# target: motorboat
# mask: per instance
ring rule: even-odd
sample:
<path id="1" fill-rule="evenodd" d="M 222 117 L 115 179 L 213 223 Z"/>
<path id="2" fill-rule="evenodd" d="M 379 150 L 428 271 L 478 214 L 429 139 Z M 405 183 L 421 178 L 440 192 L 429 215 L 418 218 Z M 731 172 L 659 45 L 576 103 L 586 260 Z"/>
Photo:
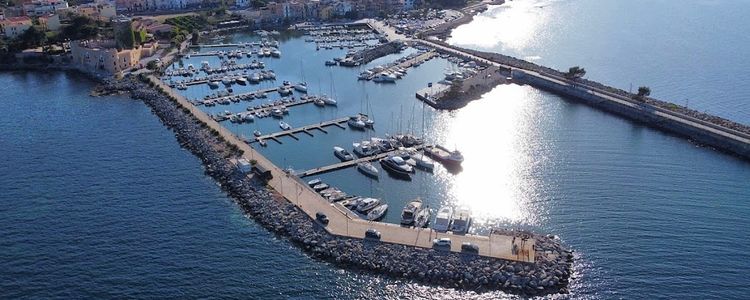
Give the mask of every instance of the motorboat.
<path id="1" fill-rule="evenodd" d="M 361 162 L 363 163 L 358 163 L 357 168 L 360 172 L 370 177 L 374 178 L 378 178 L 379 176 L 379 172 L 378 170 L 372 163 L 368 162 Z"/>
<path id="2" fill-rule="evenodd" d="M 282 110 L 277 108 L 278 109 L 274 109 L 271 111 L 271 115 L 276 118 L 283 118 L 284 113 L 283 112 Z"/>
<path id="3" fill-rule="evenodd" d="M 245 122 L 253 122 L 254 120 L 254 116 L 252 114 L 248 113 L 246 113 L 245 115 L 244 113 L 243 120 Z"/>
<path id="4" fill-rule="evenodd" d="M 237 77 L 236 80 L 237 83 L 243 85 L 247 85 L 248 81 L 246 78 L 242 77 Z"/>
<path id="5" fill-rule="evenodd" d="M 262 133 L 258 130 L 254 130 L 253 132 L 254 136 L 258 137 L 262 135 Z"/>
<path id="6" fill-rule="evenodd" d="M 407 164 L 401 157 L 395 156 L 390 156 L 379 161 L 381 165 L 389 174 L 406 179 L 411 179 L 410 175 L 412 172 L 413 168 Z"/>
<path id="7" fill-rule="evenodd" d="M 221 81 L 222 81 L 222 83 L 226 86 L 231 86 L 232 82 L 230 78 L 228 77 L 223 77 Z"/>
<path id="8" fill-rule="evenodd" d="M 436 215 L 435 220 L 433 227 L 436 231 L 449 231 L 453 214 L 453 210 L 450 206 L 445 206 L 441 207 Z"/>
<path id="9" fill-rule="evenodd" d="M 365 213 L 378 206 L 382 202 L 378 199 L 374 198 L 364 198 L 359 201 L 355 209 L 361 213 Z"/>
<path id="10" fill-rule="evenodd" d="M 420 153 L 416 153 L 416 154 L 411 155 L 411 159 L 412 159 L 416 162 L 415 167 L 419 168 L 426 171 L 430 171 L 430 172 L 434 170 L 434 161 L 429 158 L 425 155 Z"/>
<path id="11" fill-rule="evenodd" d="M 380 149 L 377 147 L 373 145 L 368 141 L 364 141 L 360 143 L 355 143 L 353 144 L 354 152 L 358 157 L 366 157 L 374 155 L 379 153 Z"/>
<path id="12" fill-rule="evenodd" d="M 418 212 L 414 222 L 414 227 L 421 228 L 426 227 L 429 222 L 429 220 L 431 216 L 431 210 L 429 207 L 425 207 L 419 213 Z"/>
<path id="13" fill-rule="evenodd" d="M 323 182 L 322 181 L 322 180 L 318 178 L 311 180 L 307 182 L 308 186 L 312 187 L 317 185 Z"/>
<path id="14" fill-rule="evenodd" d="M 326 105 L 335 106 L 337 106 L 337 102 L 336 100 L 332 98 L 327 96 L 323 96 L 321 99 Z"/>
<path id="15" fill-rule="evenodd" d="M 321 107 L 325 106 L 325 102 L 320 98 L 315 98 L 313 101 L 315 105 Z"/>
<path id="16" fill-rule="evenodd" d="M 307 93 L 308 89 L 307 88 L 307 84 L 303 82 L 294 85 L 294 89 L 298 91 L 303 93 Z"/>
<path id="17" fill-rule="evenodd" d="M 249 81 L 252 83 L 259 83 L 261 81 L 260 74 L 258 73 L 254 73 L 249 77 Z"/>
<path id="18" fill-rule="evenodd" d="M 312 187 L 316 191 L 321 191 L 326 189 L 329 188 L 329 185 L 325 183 L 320 183 Z"/>
<path id="19" fill-rule="evenodd" d="M 339 202 L 341 205 L 350 209 L 354 209 L 362 198 L 360 197 L 352 197 L 354 198 L 344 199 L 344 200 Z"/>
<path id="20" fill-rule="evenodd" d="M 428 146 L 424 148 L 424 153 L 447 166 L 460 166 L 464 159 L 463 155 L 457 150 L 451 151 L 439 145 L 433 146 Z"/>
<path id="21" fill-rule="evenodd" d="M 366 123 L 358 116 L 351 116 L 347 122 L 348 126 L 355 129 L 364 130 L 366 127 Z"/>
<path id="22" fill-rule="evenodd" d="M 215 81 L 208 81 L 208 84 L 211 89 L 214 89 L 219 88 L 219 83 Z"/>
<path id="23" fill-rule="evenodd" d="M 471 223 L 472 219 L 469 210 L 462 208 L 458 208 L 452 218 L 452 222 L 450 226 L 450 230 L 455 233 L 467 233 Z"/>
<path id="24" fill-rule="evenodd" d="M 382 219 L 386 212 L 388 208 L 388 204 L 382 204 L 374 208 L 367 214 L 366 219 L 372 221 L 376 221 Z"/>
<path id="25" fill-rule="evenodd" d="M 402 211 L 401 218 L 401 224 L 406 225 L 410 225 L 414 223 L 417 215 L 422 209 L 422 203 L 421 199 L 415 199 L 407 204 Z"/>
<path id="26" fill-rule="evenodd" d="M 337 147 L 333 147 L 334 151 L 334 155 L 342 161 L 350 161 L 354 159 L 354 156 L 348 152 L 348 151 L 343 148 L 336 146 Z"/>
<path id="27" fill-rule="evenodd" d="M 272 57 L 280 58 L 279 57 L 281 56 L 281 52 L 279 50 L 274 48 L 275 49 L 270 50 L 270 53 Z"/>
<path id="28" fill-rule="evenodd" d="M 291 126 L 285 122 L 281 121 L 280 120 L 279 125 L 281 129 L 287 131 L 285 130 L 290 130 L 291 128 Z"/>
<path id="29" fill-rule="evenodd" d="M 337 65 L 337 62 L 333 60 L 327 60 L 326 62 L 325 60 L 325 65 L 328 66 L 333 66 Z"/>

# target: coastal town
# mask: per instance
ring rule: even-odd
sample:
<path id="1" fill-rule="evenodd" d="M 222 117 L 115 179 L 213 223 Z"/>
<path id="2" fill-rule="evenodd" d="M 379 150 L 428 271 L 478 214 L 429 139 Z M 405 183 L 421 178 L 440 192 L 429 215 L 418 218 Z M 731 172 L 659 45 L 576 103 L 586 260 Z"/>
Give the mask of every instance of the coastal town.
<path id="1" fill-rule="evenodd" d="M 439 176 L 454 178 L 461 175 L 463 162 L 477 158 L 465 157 L 459 146 L 425 135 L 425 113 L 459 110 L 500 85 L 526 85 L 575 99 L 592 107 L 662 130 L 746 159 L 750 156 L 750 126 L 649 97 L 651 88 L 642 85 L 635 94 L 582 78 L 587 72 L 577 65 L 563 72 L 501 54 L 465 49 L 445 42 L 452 29 L 472 20 L 473 16 L 504 1 L 354 0 L 225 1 L 207 0 L 99 0 L 75 4 L 62 0 L 28 0 L 3 3 L 0 12 L 0 70 L 66 70 L 84 73 L 100 83 L 91 96 L 125 93 L 144 102 L 166 127 L 171 129 L 182 147 L 189 150 L 203 162 L 205 169 L 253 220 L 317 258 L 342 266 L 428 284 L 475 291 L 496 290 L 527 296 L 566 293 L 575 277 L 574 252 L 554 233 L 541 233 L 508 226 L 480 225 L 470 209 L 459 205 L 432 206 L 420 197 L 409 199 L 386 199 L 390 194 L 363 191 L 350 186 L 377 183 L 413 188 L 422 180 Z M 397 102 L 379 88 L 404 85 L 411 102 Z M 380 127 L 390 113 L 391 124 Z M 286 157 L 299 152 L 305 159 Z M 370 93 L 381 96 L 371 103 Z"/>

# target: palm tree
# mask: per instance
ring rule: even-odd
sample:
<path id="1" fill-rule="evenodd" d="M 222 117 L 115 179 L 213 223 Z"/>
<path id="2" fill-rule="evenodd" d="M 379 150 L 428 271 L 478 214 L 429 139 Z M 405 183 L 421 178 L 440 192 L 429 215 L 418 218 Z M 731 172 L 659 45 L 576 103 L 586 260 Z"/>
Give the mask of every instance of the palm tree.
<path id="1" fill-rule="evenodd" d="M 635 99 L 640 100 L 644 100 L 644 98 L 649 96 L 651 92 L 650 88 L 647 86 L 640 86 L 638 89 L 637 96 L 636 94 Z"/>
<path id="2" fill-rule="evenodd" d="M 570 67 L 567 73 L 565 73 L 565 77 L 569 79 L 573 79 L 573 80 L 581 78 L 586 74 L 586 70 L 583 68 L 579 66 Z"/>

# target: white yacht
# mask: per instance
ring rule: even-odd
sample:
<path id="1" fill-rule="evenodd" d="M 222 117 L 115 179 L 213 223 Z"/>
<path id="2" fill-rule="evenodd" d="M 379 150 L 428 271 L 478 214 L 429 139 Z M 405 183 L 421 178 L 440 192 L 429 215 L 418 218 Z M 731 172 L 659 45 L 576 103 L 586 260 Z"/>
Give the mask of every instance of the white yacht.
<path id="1" fill-rule="evenodd" d="M 280 120 L 279 125 L 281 129 L 287 131 L 285 130 L 290 130 L 291 128 L 291 126 L 285 122 L 281 121 Z"/>
<path id="2" fill-rule="evenodd" d="M 456 210 L 456 211 L 452 219 L 452 223 L 450 227 L 450 230 L 455 233 L 467 233 L 471 223 L 472 219 L 469 210 L 460 208 Z"/>
<path id="3" fill-rule="evenodd" d="M 374 208 L 367 214 L 366 219 L 372 221 L 376 221 L 382 219 L 386 212 L 388 208 L 388 204 L 382 204 Z"/>
<path id="4" fill-rule="evenodd" d="M 414 223 L 416 216 L 422 209 L 422 203 L 421 199 L 415 199 L 407 204 L 402 211 L 401 220 L 401 224 L 406 225 L 410 225 Z"/>
<path id="5" fill-rule="evenodd" d="M 363 130 L 366 128 L 366 125 L 364 121 L 358 116 L 351 116 L 347 122 L 347 123 L 351 128 Z"/>
<path id="6" fill-rule="evenodd" d="M 298 91 L 303 93 L 307 93 L 308 90 L 307 87 L 306 83 L 302 82 L 295 85 L 294 84 L 294 89 Z"/>
<path id="7" fill-rule="evenodd" d="M 379 149 L 368 141 L 364 141 L 360 143 L 355 143 L 353 144 L 354 152 L 357 156 L 361 157 L 365 157 L 374 155 L 378 153 L 379 153 Z"/>
<path id="8" fill-rule="evenodd" d="M 349 153 L 348 151 L 343 148 L 336 146 L 337 147 L 333 147 L 334 151 L 334 155 L 342 161 L 350 161 L 354 159 L 354 156 Z"/>
<path id="9" fill-rule="evenodd" d="M 437 231 L 449 231 L 453 214 L 453 208 L 446 206 L 443 207 L 441 207 L 436 215 L 435 221 L 433 227 Z"/>
<path id="10" fill-rule="evenodd" d="M 361 162 L 363 163 L 358 163 L 357 168 L 360 172 L 366 175 L 374 178 L 378 178 L 379 176 L 379 172 L 378 170 L 372 163 L 368 162 Z"/>
<path id="11" fill-rule="evenodd" d="M 334 106 L 336 106 L 337 105 L 337 101 L 334 99 L 325 95 L 320 99 L 327 105 Z"/>
<path id="12" fill-rule="evenodd" d="M 365 213 L 376 207 L 382 203 L 379 199 L 371 198 L 364 198 L 363 200 L 362 198 L 355 209 L 361 213 Z"/>

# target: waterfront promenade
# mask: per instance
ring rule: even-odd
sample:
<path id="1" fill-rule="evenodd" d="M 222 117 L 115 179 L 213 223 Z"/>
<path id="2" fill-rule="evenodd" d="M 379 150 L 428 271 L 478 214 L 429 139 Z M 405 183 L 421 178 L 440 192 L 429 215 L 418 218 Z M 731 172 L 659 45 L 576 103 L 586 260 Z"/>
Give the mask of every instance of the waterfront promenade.
<path id="1" fill-rule="evenodd" d="M 258 152 L 174 90 L 153 76 L 148 76 L 150 81 L 161 88 L 170 96 L 177 100 L 180 105 L 189 110 L 194 117 L 216 131 L 230 144 L 236 145 L 243 153 L 242 157 L 250 161 L 254 161 L 259 165 L 270 171 L 273 177 L 267 182 L 268 186 L 276 191 L 288 201 L 298 207 L 311 218 L 315 218 L 316 213 L 321 212 L 327 215 L 330 221 L 325 228 L 330 234 L 341 236 L 362 239 L 368 229 L 374 229 L 381 232 L 381 242 L 400 244 L 432 249 L 432 239 L 446 237 L 452 239 L 451 252 L 460 252 L 462 243 L 467 242 L 479 246 L 479 255 L 513 261 L 534 262 L 535 258 L 534 248 L 535 240 L 531 239 L 522 242 L 511 235 L 501 234 L 493 234 L 489 236 L 463 235 L 448 233 L 440 233 L 428 228 L 403 227 L 399 225 L 365 220 L 338 204 L 331 204 L 324 199 L 297 177 L 287 173 Z M 514 240 L 519 249 L 516 253 L 512 252 Z M 391 207 L 395 211 L 399 211 L 400 207 Z"/>

